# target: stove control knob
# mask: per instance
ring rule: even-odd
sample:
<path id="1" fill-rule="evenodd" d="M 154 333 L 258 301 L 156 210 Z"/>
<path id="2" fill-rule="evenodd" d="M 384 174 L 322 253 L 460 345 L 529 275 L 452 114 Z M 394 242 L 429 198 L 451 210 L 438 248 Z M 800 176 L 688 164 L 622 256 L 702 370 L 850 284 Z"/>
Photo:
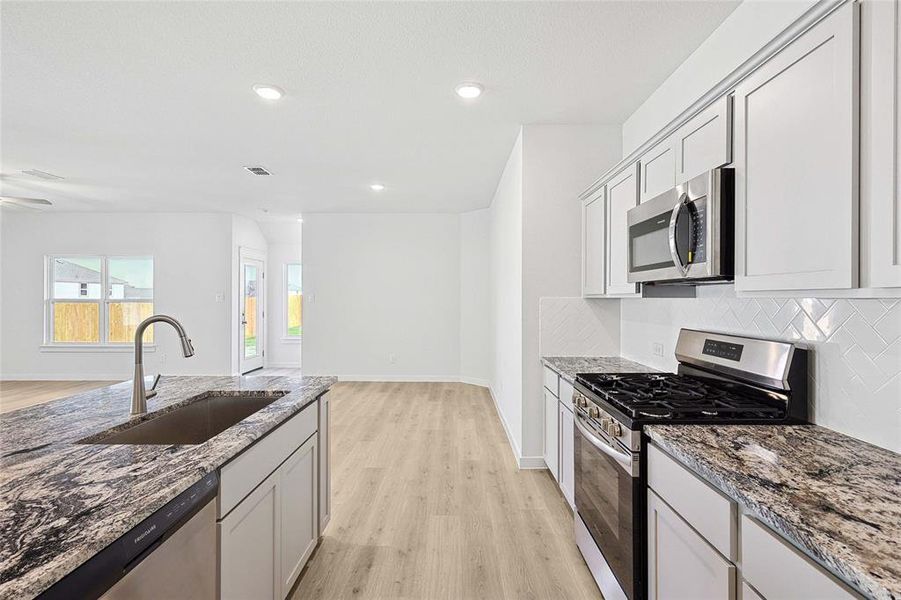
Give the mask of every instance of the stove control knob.
<path id="1" fill-rule="evenodd" d="M 607 430 L 608 434 L 614 437 L 618 437 L 622 435 L 622 429 L 621 425 L 617 422 L 611 421 L 608 429 Z"/>
<path id="2" fill-rule="evenodd" d="M 610 419 L 607 417 L 605 417 L 601 419 L 601 429 L 605 432 L 607 432 L 610 424 Z"/>
<path id="3" fill-rule="evenodd" d="M 589 404 L 589 399 L 588 401 L 587 397 L 583 396 L 581 400 L 581 405 L 583 408 L 587 408 Z"/>
<path id="4" fill-rule="evenodd" d="M 599 413 L 598 409 L 595 407 L 590 407 L 588 411 L 589 417 L 593 418 L 597 418 Z"/>

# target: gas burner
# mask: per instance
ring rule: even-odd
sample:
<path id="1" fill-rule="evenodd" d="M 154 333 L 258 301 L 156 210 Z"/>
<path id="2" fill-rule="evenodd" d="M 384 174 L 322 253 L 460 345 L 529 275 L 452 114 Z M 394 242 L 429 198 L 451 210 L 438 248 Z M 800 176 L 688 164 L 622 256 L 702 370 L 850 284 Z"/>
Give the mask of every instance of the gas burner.
<path id="1" fill-rule="evenodd" d="M 768 420 L 785 418 L 785 400 L 751 386 L 738 382 L 706 377 L 665 373 L 616 373 L 612 374 L 578 374 L 576 381 L 593 392 L 601 399 L 633 420 L 648 421 L 691 420 L 696 422 L 732 420 Z"/>

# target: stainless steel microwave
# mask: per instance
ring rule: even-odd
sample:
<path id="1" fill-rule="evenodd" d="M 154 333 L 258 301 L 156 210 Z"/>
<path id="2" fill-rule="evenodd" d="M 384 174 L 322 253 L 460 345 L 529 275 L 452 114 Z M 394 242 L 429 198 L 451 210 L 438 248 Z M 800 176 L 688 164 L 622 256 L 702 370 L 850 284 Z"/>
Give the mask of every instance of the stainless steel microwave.
<path id="1" fill-rule="evenodd" d="M 732 280 L 734 271 L 734 171 L 726 167 L 706 172 L 628 211 L 628 281 L 632 283 L 700 283 Z"/>

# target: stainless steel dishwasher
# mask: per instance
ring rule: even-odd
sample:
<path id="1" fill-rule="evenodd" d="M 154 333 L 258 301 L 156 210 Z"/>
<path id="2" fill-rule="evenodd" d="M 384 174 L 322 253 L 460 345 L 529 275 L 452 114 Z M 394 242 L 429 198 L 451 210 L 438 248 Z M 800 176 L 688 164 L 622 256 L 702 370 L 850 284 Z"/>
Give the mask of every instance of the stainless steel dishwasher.
<path id="1" fill-rule="evenodd" d="M 43 593 L 39 598 L 102 598 L 106 600 L 213 599 L 217 597 L 217 572 L 216 497 L 219 483 L 218 474 L 213 471 L 69 574 Z"/>

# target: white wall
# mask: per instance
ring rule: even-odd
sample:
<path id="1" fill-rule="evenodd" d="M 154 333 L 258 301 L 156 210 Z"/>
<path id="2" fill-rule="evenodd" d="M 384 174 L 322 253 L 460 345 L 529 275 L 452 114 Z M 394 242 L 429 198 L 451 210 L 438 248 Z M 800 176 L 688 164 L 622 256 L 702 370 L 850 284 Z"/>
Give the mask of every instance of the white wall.
<path id="1" fill-rule="evenodd" d="M 304 371 L 308 374 L 332 374 L 346 379 L 458 381 L 460 369 L 460 215 L 432 214 L 312 214 L 304 216 L 303 247 L 305 299 L 303 354 Z"/>
<path id="2" fill-rule="evenodd" d="M 621 130 L 619 126 L 590 125 L 526 125 L 522 129 L 523 179 L 522 244 L 523 260 L 522 299 L 523 439 L 522 451 L 524 456 L 541 456 L 543 452 L 543 388 L 539 346 L 539 299 L 544 296 L 581 296 L 581 208 L 578 195 L 602 172 L 617 162 L 621 153 Z"/>
<path id="3" fill-rule="evenodd" d="M 485 209 L 460 214 L 460 375 L 462 381 L 485 386 L 491 385 L 493 350 L 493 337 L 488 335 L 491 324 L 490 264 L 488 258 L 490 254 L 489 211 Z"/>
<path id="4" fill-rule="evenodd" d="M 622 156 L 626 156 L 655 134 L 709 90 L 717 84 L 815 4 L 817 0 L 745 0 L 646 100 L 624 123 L 622 129 Z"/>
<path id="5" fill-rule="evenodd" d="M 0 376 L 5 379 L 128 379 L 133 372 L 133 351 L 109 353 L 91 352 L 42 352 L 44 315 L 44 256 L 51 254 L 150 255 L 154 258 L 155 312 L 169 314 L 181 321 L 193 341 L 197 353 L 191 359 L 183 359 L 175 332 L 165 325 L 155 326 L 157 352 L 147 352 L 144 369 L 149 373 L 160 371 L 166 374 L 226 374 L 230 370 L 229 304 L 226 300 L 231 284 L 231 216 L 222 214 L 111 213 L 35 213 L 3 211 L 0 269 L 4 281 L 0 319 Z"/>
<path id="6" fill-rule="evenodd" d="M 491 377 L 491 387 L 503 423 L 516 457 L 522 457 L 522 412 L 523 408 L 522 349 L 523 338 L 522 287 L 523 278 L 522 200 L 523 153 L 522 136 L 520 132 L 503 171 L 489 210 L 490 262 L 490 285 L 491 326 L 489 330 L 493 353 Z"/>
<path id="7" fill-rule="evenodd" d="M 302 233 L 302 225 L 296 222 L 278 223 L 263 223 L 258 224 L 268 243 L 267 260 L 267 325 L 266 366 L 278 368 L 301 368 L 301 339 L 285 337 L 287 318 L 286 275 L 285 266 L 290 263 L 300 263 L 302 255 L 301 245 Z"/>

